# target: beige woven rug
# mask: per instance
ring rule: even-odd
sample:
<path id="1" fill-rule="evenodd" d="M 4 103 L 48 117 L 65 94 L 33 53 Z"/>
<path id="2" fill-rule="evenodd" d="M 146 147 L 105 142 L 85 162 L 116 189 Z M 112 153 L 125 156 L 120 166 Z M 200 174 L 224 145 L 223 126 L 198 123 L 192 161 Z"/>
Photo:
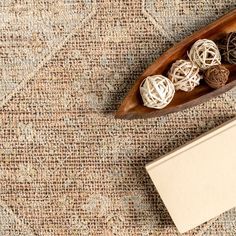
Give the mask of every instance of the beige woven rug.
<path id="1" fill-rule="evenodd" d="M 236 115 L 236 89 L 197 107 L 160 118 L 128 121 L 113 119 L 113 113 L 138 75 L 158 56 L 177 41 L 236 7 L 235 0 L 63 0 L 1 0 L 0 8 L 0 156 L 0 236 L 22 235 L 26 236 L 103 235 L 143 235 L 179 235 L 144 168 L 146 163 L 192 139 Z M 185 235 L 236 235 L 236 210 L 234 209 Z"/>

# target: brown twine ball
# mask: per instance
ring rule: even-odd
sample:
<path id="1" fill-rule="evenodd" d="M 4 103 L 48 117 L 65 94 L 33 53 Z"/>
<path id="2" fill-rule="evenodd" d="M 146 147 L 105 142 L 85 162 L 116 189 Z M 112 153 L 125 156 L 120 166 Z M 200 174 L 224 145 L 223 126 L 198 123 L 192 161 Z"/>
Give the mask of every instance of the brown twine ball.
<path id="1" fill-rule="evenodd" d="M 230 63 L 231 64 L 236 64 L 236 32 L 230 32 L 225 38 L 219 42 L 219 48 L 223 58 L 224 58 L 225 61 Z"/>
<path id="2" fill-rule="evenodd" d="M 228 80 L 229 76 L 230 73 L 228 69 L 222 65 L 216 65 L 211 67 L 206 71 L 204 79 L 207 84 L 212 88 L 216 89 L 221 87 L 225 85 Z"/>

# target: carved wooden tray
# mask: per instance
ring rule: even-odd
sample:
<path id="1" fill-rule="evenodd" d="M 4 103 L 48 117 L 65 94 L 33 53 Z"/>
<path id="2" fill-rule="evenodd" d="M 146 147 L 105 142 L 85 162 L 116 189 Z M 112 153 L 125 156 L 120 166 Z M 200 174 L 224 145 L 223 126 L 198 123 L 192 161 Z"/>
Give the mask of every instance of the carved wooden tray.
<path id="1" fill-rule="evenodd" d="M 219 89 L 215 90 L 211 88 L 202 80 L 200 85 L 195 88 L 190 92 L 176 91 L 174 98 L 169 105 L 164 108 L 159 110 L 146 107 L 143 104 L 139 89 L 141 82 L 148 76 L 158 74 L 166 75 L 166 74 L 173 62 L 182 58 L 186 58 L 187 52 L 196 40 L 205 38 L 210 39 L 215 41 L 223 37 L 230 32 L 236 31 L 236 9 L 222 17 L 209 25 L 194 33 L 190 36 L 178 43 L 168 50 L 151 65 L 144 72 L 137 80 L 120 106 L 115 116 L 117 118 L 127 119 L 144 118 L 161 116 L 166 114 L 175 112 L 195 106 L 227 91 L 234 87 L 236 84 L 236 65 L 226 65 L 230 72 L 230 77 L 226 85 Z"/>

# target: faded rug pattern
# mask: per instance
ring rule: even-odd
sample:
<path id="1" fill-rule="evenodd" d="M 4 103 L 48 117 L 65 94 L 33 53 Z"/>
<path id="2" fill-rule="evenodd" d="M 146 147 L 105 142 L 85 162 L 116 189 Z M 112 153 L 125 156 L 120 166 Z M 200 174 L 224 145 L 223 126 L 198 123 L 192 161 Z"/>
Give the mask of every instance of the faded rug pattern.
<path id="1" fill-rule="evenodd" d="M 26 235 L 54 236 L 77 235 L 116 235 L 120 236 L 137 235 L 179 235 L 169 215 L 144 168 L 145 164 L 224 122 L 236 115 L 236 89 L 231 91 L 197 107 L 159 118 L 129 121 L 113 119 L 114 112 L 137 77 L 150 63 L 173 44 L 236 7 L 235 0 L 187 0 L 5 0 L 0 2 L 0 167 L 0 236 Z M 236 235 L 236 210 L 232 209 L 219 217 L 193 230 L 185 235 Z"/>

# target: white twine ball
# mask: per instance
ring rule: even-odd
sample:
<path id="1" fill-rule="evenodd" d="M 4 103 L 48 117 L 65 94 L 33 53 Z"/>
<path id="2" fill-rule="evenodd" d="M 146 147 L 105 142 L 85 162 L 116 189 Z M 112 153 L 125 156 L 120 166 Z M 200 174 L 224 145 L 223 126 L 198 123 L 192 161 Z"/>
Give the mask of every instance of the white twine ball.
<path id="1" fill-rule="evenodd" d="M 145 106 L 152 108 L 161 109 L 167 106 L 171 101 L 174 95 L 175 91 L 174 85 L 173 84 L 167 77 L 160 75 L 154 75 L 148 77 L 144 80 L 143 81 L 140 86 L 140 93 L 142 97 Z"/>
<path id="2" fill-rule="evenodd" d="M 219 50 L 217 46 L 212 40 L 205 39 L 201 39 L 197 41 L 196 41 L 193 45 L 188 53 L 188 56 L 191 61 L 197 64 L 201 70 L 205 70 L 212 66 L 221 64 L 221 56 Z"/>
<path id="3" fill-rule="evenodd" d="M 173 63 L 168 73 L 168 78 L 172 81 L 174 85 L 176 90 L 181 90 L 187 92 L 191 91 L 195 88 L 194 87 L 199 85 L 200 83 L 200 79 L 202 79 L 202 76 L 200 76 L 199 71 L 199 69 L 196 64 L 190 61 L 186 60 L 178 60 L 174 63 Z"/>

